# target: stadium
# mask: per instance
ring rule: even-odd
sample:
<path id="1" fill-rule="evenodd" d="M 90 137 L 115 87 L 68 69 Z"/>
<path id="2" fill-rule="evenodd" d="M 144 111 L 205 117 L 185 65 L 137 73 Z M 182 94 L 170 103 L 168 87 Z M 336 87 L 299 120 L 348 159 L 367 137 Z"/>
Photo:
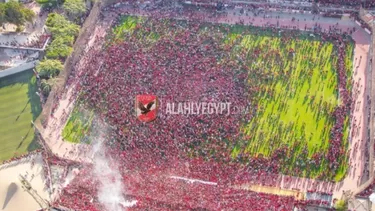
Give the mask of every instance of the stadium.
<path id="1" fill-rule="evenodd" d="M 75 42 L 72 54 L 65 60 L 64 71 L 59 74 L 47 98 L 41 101 L 42 109 L 32 123 L 40 148 L 32 154 L 42 160 L 44 184 L 50 199 L 38 199 L 42 209 L 99 211 L 112 210 L 301 210 L 339 210 L 340 203 L 344 203 L 347 210 L 371 210 L 371 199 L 374 188 L 372 109 L 371 99 L 375 93 L 372 89 L 372 19 L 368 20 L 372 3 L 364 1 L 360 3 L 346 2 L 344 7 L 333 1 L 302 2 L 192 1 L 99 1 L 94 3 Z M 47 24 L 57 24 L 47 17 Z M 40 72 L 35 72 L 36 78 L 42 77 Z"/>

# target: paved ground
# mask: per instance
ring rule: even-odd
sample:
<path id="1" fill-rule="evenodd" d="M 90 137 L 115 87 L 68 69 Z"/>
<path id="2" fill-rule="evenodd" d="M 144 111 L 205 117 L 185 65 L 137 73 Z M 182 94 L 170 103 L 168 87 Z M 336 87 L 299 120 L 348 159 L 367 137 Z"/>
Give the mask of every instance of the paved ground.
<path id="1" fill-rule="evenodd" d="M 335 18 L 321 17 L 314 15 L 310 14 L 290 13 L 285 13 L 273 11 L 262 13 L 256 17 L 252 12 L 248 12 L 242 15 L 241 16 L 240 11 L 241 10 L 237 9 L 230 12 L 229 13 L 228 17 L 224 18 L 225 19 L 240 19 L 245 21 L 245 24 L 250 24 L 260 26 L 266 26 L 271 24 L 277 26 L 288 26 L 295 27 L 302 30 L 306 28 L 310 29 L 316 25 L 316 24 L 320 26 L 325 30 L 329 30 L 329 26 L 333 26 L 337 28 L 342 30 L 342 32 L 347 32 L 355 27 L 355 31 L 352 35 L 358 44 L 369 44 L 371 40 L 371 36 L 366 32 L 352 20 L 348 19 L 339 19 Z M 294 16 L 295 21 L 291 21 Z"/>
<path id="2" fill-rule="evenodd" d="M 55 154 L 61 157 L 68 158 L 72 160 L 79 161 L 92 162 L 93 155 L 91 151 L 91 146 L 84 144 L 75 144 L 67 142 L 62 139 L 62 132 L 65 126 L 68 119 L 68 114 L 70 114 L 74 107 L 74 102 L 72 96 L 75 92 L 73 91 L 79 82 L 77 79 L 73 84 L 71 84 L 58 102 L 58 107 L 51 118 L 48 119 L 48 125 L 46 129 L 40 131 L 46 142 L 48 146 L 53 152 Z M 108 28 L 109 24 L 100 24 L 94 29 L 92 34 L 88 42 L 87 46 L 84 46 L 85 49 L 89 49 L 91 47 L 101 48 L 101 46 L 97 40 L 105 36 L 105 33 Z M 86 59 L 91 55 L 88 53 L 83 55 L 77 66 L 78 75 L 84 73 L 84 66 L 88 64 Z"/>
<path id="3" fill-rule="evenodd" d="M 284 1 L 276 0 L 272 0 L 270 1 L 266 1 L 271 5 L 273 5 L 278 6 L 282 4 L 285 7 L 296 7 L 300 5 L 303 6 L 312 6 L 313 4 L 309 2 L 303 2 L 303 4 L 300 4 L 298 1 L 293 3 L 293 1 Z M 328 11 L 332 10 L 336 11 L 341 9 L 342 10 L 352 11 L 356 11 L 355 9 L 346 7 L 346 6 L 339 7 L 321 6 L 320 4 L 319 9 L 322 11 Z M 236 1 L 232 1 L 232 3 L 239 3 L 250 4 L 248 3 L 262 5 L 266 3 L 262 2 L 252 1 L 251 0 L 247 1 L 248 0 L 234 0 Z"/>
<path id="4" fill-rule="evenodd" d="M 22 185 L 17 176 L 21 175 L 25 176 L 32 186 L 43 199 L 49 200 L 49 196 L 48 192 L 44 188 L 44 174 L 42 166 L 43 164 L 42 158 L 40 154 L 34 154 L 18 161 L 13 162 L 8 164 L 0 165 L 0 207 L 2 211 L 24 211 L 39 210 L 40 206 L 29 193 L 23 190 Z M 14 192 L 14 194 L 10 193 Z"/>
<path id="5" fill-rule="evenodd" d="M 0 67 L 13 67 L 18 66 L 25 63 L 31 59 L 38 59 L 39 55 L 39 53 L 35 51 L 19 50 L 8 49 L 4 48 L 0 48 Z"/>

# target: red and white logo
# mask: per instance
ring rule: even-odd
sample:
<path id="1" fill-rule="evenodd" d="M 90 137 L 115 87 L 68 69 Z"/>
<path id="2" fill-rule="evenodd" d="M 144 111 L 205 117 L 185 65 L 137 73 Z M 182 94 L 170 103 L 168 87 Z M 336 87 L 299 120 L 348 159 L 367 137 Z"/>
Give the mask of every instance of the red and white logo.
<path id="1" fill-rule="evenodd" d="M 157 118 L 158 101 L 156 96 L 154 95 L 137 95 L 135 104 L 136 114 L 139 120 L 144 122 L 148 122 L 152 121 Z"/>

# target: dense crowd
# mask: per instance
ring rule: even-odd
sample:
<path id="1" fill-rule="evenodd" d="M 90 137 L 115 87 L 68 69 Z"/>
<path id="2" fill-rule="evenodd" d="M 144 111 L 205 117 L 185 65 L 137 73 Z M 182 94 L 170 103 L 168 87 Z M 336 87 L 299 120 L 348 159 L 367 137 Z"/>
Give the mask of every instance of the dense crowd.
<path id="1" fill-rule="evenodd" d="M 174 30 L 182 32 L 177 36 L 169 37 L 162 34 L 169 29 L 162 29 L 165 25 L 155 22 L 152 30 L 162 35 L 163 38 L 154 45 L 139 40 L 139 37 L 129 37 L 128 42 L 123 42 L 109 47 L 104 55 L 98 54 L 94 56 L 87 69 L 86 76 L 81 83 L 84 93 L 84 101 L 88 102 L 100 112 L 111 124 L 116 126 L 116 134 L 112 134 L 111 139 L 121 140 L 122 149 L 130 150 L 137 148 L 144 148 L 164 157 L 173 157 L 182 153 L 214 159 L 228 159 L 228 150 L 234 146 L 232 141 L 240 136 L 238 119 L 251 119 L 257 108 L 252 108 L 249 112 L 239 113 L 228 116 L 221 115 L 176 117 L 165 115 L 165 103 L 161 105 L 158 119 L 154 123 L 147 125 L 139 125 L 137 118 L 127 118 L 134 115 L 133 104 L 135 95 L 145 93 L 155 94 L 164 102 L 199 102 L 203 101 L 214 102 L 230 102 L 240 108 L 247 107 L 247 101 L 241 96 L 250 96 L 256 92 L 257 86 L 245 85 L 244 81 L 247 76 L 243 71 L 248 68 L 239 62 L 233 62 L 217 42 L 223 35 L 219 33 L 213 33 L 202 36 L 195 36 L 200 25 L 196 23 L 191 23 L 191 31 L 180 30 L 178 25 L 174 25 Z M 333 171 L 337 170 L 337 163 L 345 152 L 341 145 L 344 120 L 350 110 L 351 101 L 350 92 L 346 88 L 346 68 L 343 62 L 345 55 L 345 44 L 339 47 L 339 87 L 344 104 L 335 110 L 336 126 L 331 130 L 330 152 L 326 154 L 328 160 L 332 161 L 331 167 Z M 274 153 L 273 161 L 261 158 L 250 158 L 240 154 L 239 160 L 250 160 L 252 164 L 261 163 L 261 169 L 276 173 L 279 172 L 277 158 L 287 151 L 283 148 Z M 322 35 L 324 40 L 335 39 L 337 45 L 346 42 L 339 34 Z M 102 56 L 104 63 L 99 69 L 98 61 L 93 61 Z M 224 62 L 219 64 L 218 55 Z M 125 96 L 123 92 L 135 94 Z M 212 153 L 209 149 L 215 149 L 217 153 Z M 114 55 L 123 55 L 121 58 Z"/>
<path id="2" fill-rule="evenodd" d="M 40 153 L 42 151 L 39 149 L 37 150 L 36 150 L 32 152 L 25 154 L 20 155 L 16 152 L 15 154 L 14 152 L 14 157 L 10 158 L 12 159 L 6 160 L 0 163 L 1 166 L 2 164 L 2 168 L 5 168 L 13 164 L 13 162 L 16 162 L 25 158 L 31 157 L 36 154 Z"/>
<path id="3" fill-rule="evenodd" d="M 124 193 L 128 201 L 135 200 L 138 202 L 133 206 L 128 208 L 128 210 L 194 210 L 198 209 L 207 210 L 277 210 L 283 211 L 292 210 L 294 206 L 298 206 L 303 207 L 303 205 L 292 196 L 287 197 L 270 194 L 259 193 L 232 187 L 220 185 L 212 185 L 195 182 L 191 183 L 186 181 L 173 179 L 168 177 L 164 170 L 156 168 L 148 169 L 148 174 L 140 177 L 139 172 L 131 171 L 124 172 L 122 176 L 125 184 Z M 99 210 L 103 210 L 102 204 L 98 203 L 97 192 L 97 188 L 100 183 L 96 178 L 91 177 L 92 168 L 88 167 L 83 170 L 77 176 L 63 191 L 59 200 L 54 203 L 77 210 L 88 210 L 92 211 Z"/>
<path id="4" fill-rule="evenodd" d="M 334 35 L 334 39 L 337 42 L 339 58 L 338 63 L 338 69 L 337 67 L 339 82 L 339 91 L 341 99 L 343 103 L 334 110 L 335 121 L 336 119 L 335 126 L 331 129 L 330 147 L 326 157 L 332 165 L 329 167 L 333 170 L 337 170 L 339 165 L 338 161 L 347 153 L 345 149 L 342 145 L 343 134 L 344 126 L 345 119 L 351 111 L 352 103 L 352 99 L 351 90 L 348 90 L 347 83 L 348 82 L 346 72 L 347 74 L 347 67 L 345 67 L 345 60 L 344 62 L 346 52 L 345 50 L 346 46 L 344 41 L 340 35 Z"/>
<path id="5" fill-rule="evenodd" d="M 360 193 L 359 192 L 358 196 L 363 197 L 368 197 L 372 194 L 374 193 L 375 189 L 375 180 L 373 180 L 373 182 L 364 190 Z"/>
<path id="6" fill-rule="evenodd" d="M 263 181 L 261 184 L 265 187 L 273 187 L 278 179 L 273 175 L 266 172 L 261 172 L 255 173 L 244 170 L 240 172 L 229 166 L 224 166 L 214 162 L 207 162 L 201 159 L 197 159 L 187 164 L 177 160 L 156 162 L 149 158 L 140 159 L 139 152 L 117 154 L 117 150 L 113 149 L 107 149 L 107 156 L 110 156 L 120 164 L 120 170 L 124 185 L 124 189 L 123 193 L 127 201 L 137 200 L 137 203 L 133 206 L 128 208 L 128 210 L 195 210 L 197 209 L 208 210 L 292 210 L 295 206 L 303 210 L 308 205 L 312 205 L 329 206 L 329 201 L 316 199 L 302 200 L 295 196 L 282 196 L 255 192 L 245 189 L 251 187 L 254 181 Z M 105 180 L 109 178 L 97 178 L 93 173 L 92 166 L 88 165 L 83 168 L 74 179 L 62 192 L 58 201 L 54 202 L 56 205 L 60 205 L 71 208 L 75 210 L 88 210 L 92 211 L 103 210 L 103 205 L 99 203 L 98 196 L 98 188 L 101 183 L 101 179 Z M 173 178 L 172 175 L 179 175 L 180 178 L 200 178 L 202 182 L 196 181 L 191 181 Z M 225 181 L 219 178 L 229 178 L 236 174 L 236 180 L 227 180 Z M 312 190 L 308 192 L 315 193 L 317 190 Z M 209 180 L 211 184 L 203 183 Z M 267 176 L 261 178 L 262 174 Z M 321 195 L 328 195 L 322 192 Z M 111 166 L 116 164 L 110 163 Z"/>
<path id="7" fill-rule="evenodd" d="M 117 127 L 110 139 L 120 140 L 122 150 L 143 149 L 152 155 L 164 159 L 188 155 L 205 157 L 209 159 L 229 161 L 229 149 L 233 147 L 233 140 L 239 137 L 239 119 L 249 119 L 255 109 L 250 113 L 242 112 L 230 115 L 212 115 L 170 116 L 165 113 L 167 102 L 230 102 L 240 108 L 247 107 L 247 100 L 241 96 L 251 95 L 246 92 L 244 81 L 247 76 L 241 69 L 248 68 L 234 62 L 223 53 L 215 40 L 219 40 L 220 36 L 212 38 L 208 35 L 198 37 L 194 35 L 200 24 L 193 24 L 190 31 L 182 30 L 179 36 L 164 38 L 151 47 L 141 46 L 147 43 L 140 43 L 137 38 L 130 38 L 129 42 L 125 42 L 109 47 L 104 59 L 105 63 L 102 68 L 109 71 L 101 71 L 96 68 L 88 68 L 82 85 L 84 92 L 84 100 L 95 106 L 111 124 Z M 155 93 L 163 103 L 160 105 L 158 117 L 155 121 L 149 124 L 142 124 L 135 118 L 131 118 L 134 114 L 133 106 L 135 95 L 144 93 Z M 263 163 L 262 168 L 272 172 L 278 172 L 276 157 L 273 161 L 260 158 L 254 158 L 253 164 Z M 167 32 L 161 24 L 159 28 L 154 29 L 159 33 Z M 223 63 L 218 66 L 217 56 L 222 57 Z M 123 92 L 135 94 L 124 96 Z M 212 153 L 210 149 L 215 149 L 217 153 Z M 179 30 L 177 24 L 174 30 Z M 147 47 L 149 52 L 143 52 Z M 257 89 L 251 86 L 247 89 Z M 96 64 L 93 60 L 90 65 Z M 104 89 L 107 94 L 103 96 Z M 159 26 L 156 22 L 152 24 Z M 124 55 L 119 57 L 113 55 Z"/>

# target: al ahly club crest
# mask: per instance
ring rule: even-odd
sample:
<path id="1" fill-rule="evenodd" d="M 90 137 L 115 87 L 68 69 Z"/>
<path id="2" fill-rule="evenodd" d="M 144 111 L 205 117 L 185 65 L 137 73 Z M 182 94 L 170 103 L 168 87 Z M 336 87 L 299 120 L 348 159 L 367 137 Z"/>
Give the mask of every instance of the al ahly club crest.
<path id="1" fill-rule="evenodd" d="M 136 114 L 139 120 L 144 122 L 148 122 L 152 121 L 157 118 L 158 101 L 157 97 L 154 95 L 137 95 L 135 104 Z"/>

